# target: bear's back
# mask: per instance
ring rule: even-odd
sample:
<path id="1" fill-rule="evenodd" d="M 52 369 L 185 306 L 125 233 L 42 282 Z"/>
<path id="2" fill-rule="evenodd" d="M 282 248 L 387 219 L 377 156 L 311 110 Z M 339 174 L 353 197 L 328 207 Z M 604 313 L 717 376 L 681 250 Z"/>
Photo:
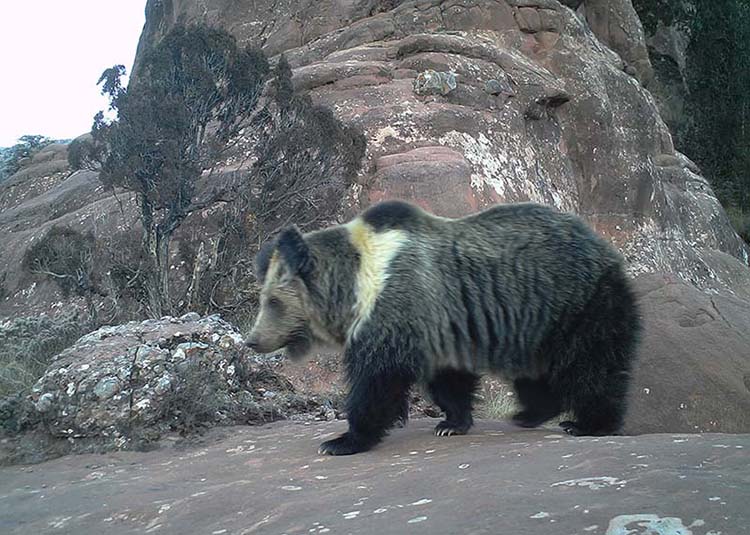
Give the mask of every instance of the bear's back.
<path id="1" fill-rule="evenodd" d="M 609 269 L 621 269 L 619 254 L 577 216 L 532 203 L 498 205 L 478 213 L 456 219 L 440 218 L 404 202 L 390 201 L 373 207 L 362 215 L 362 219 L 376 232 L 401 231 L 406 237 L 404 243 L 389 262 L 387 283 L 382 290 L 384 297 L 380 302 L 389 316 L 420 318 L 427 324 L 437 318 L 456 319 L 455 311 L 478 306 L 505 307 L 522 317 L 531 309 L 545 310 L 544 315 L 551 321 L 564 310 L 581 309 L 594 291 L 599 277 Z"/>

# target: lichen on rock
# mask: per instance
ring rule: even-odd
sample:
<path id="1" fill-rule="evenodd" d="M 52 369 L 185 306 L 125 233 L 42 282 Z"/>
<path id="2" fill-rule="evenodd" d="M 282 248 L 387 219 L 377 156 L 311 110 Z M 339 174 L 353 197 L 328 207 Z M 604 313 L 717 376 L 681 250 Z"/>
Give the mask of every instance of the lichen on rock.
<path id="1" fill-rule="evenodd" d="M 456 74 L 452 72 L 440 72 L 429 69 L 419 73 L 413 83 L 414 92 L 419 95 L 446 95 L 457 88 Z"/>
<path id="2" fill-rule="evenodd" d="M 14 422 L 15 431 L 30 428 L 49 439 L 65 439 L 74 451 L 79 442 L 82 449 L 132 449 L 156 441 L 166 433 L 173 432 L 188 435 L 216 425 L 242 423 L 248 424 L 263 423 L 305 414 L 323 419 L 329 419 L 330 403 L 323 409 L 323 400 L 318 397 L 298 393 L 289 381 L 275 369 L 273 361 L 245 350 L 243 336 L 231 325 L 216 315 L 201 317 L 195 313 L 177 318 L 170 317 L 103 327 L 82 337 L 71 347 L 59 354 L 33 388 L 31 395 L 17 405 L 7 407 L 2 415 L 4 422 L 18 417 L 22 406 L 28 413 L 24 418 L 28 424 Z"/>

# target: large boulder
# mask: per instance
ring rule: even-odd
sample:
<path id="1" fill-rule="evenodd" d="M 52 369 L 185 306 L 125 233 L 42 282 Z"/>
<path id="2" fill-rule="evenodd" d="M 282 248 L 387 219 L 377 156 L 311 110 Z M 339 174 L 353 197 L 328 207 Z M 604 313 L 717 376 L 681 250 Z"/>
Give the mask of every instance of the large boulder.
<path id="1" fill-rule="evenodd" d="M 322 417 L 335 418 L 334 408 L 316 396 L 298 394 L 291 382 L 278 372 L 278 359 L 261 357 L 247 352 L 241 335 L 230 325 L 217 316 L 204 317 L 191 313 L 179 318 L 168 317 L 104 327 L 82 337 L 71 347 L 59 354 L 33 388 L 32 394 L 27 399 L 0 406 L 0 423 L 10 431 L 28 431 L 45 439 L 65 439 L 72 451 L 144 448 L 169 432 L 190 435 L 215 425 L 243 423 L 262 423 L 304 414 L 320 413 Z"/>
<path id="2" fill-rule="evenodd" d="M 635 283 L 641 304 L 645 327 L 639 360 L 635 368 L 625 431 L 636 434 L 666 432 L 684 433 L 707 432 L 750 433 L 750 303 L 727 293 L 705 293 L 671 275 L 660 274 L 641 277 Z"/>

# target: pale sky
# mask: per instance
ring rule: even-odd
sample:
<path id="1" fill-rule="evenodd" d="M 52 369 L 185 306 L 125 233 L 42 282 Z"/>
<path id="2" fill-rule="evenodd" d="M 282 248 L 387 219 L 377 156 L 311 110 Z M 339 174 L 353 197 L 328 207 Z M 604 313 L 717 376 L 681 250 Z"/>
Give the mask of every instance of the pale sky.
<path id="1" fill-rule="evenodd" d="M 54 138 L 72 138 L 89 131 L 94 113 L 107 107 L 107 100 L 100 95 L 96 83 L 104 68 L 123 63 L 130 72 L 144 21 L 145 0 L 1 0 L 0 5 L 0 147 L 13 145 L 18 137 L 25 134 L 39 134 Z"/>

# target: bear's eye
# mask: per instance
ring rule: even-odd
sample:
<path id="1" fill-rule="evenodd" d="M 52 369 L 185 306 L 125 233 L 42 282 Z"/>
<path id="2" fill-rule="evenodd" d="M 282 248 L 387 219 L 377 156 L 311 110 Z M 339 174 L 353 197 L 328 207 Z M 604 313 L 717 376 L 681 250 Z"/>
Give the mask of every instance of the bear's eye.
<path id="1" fill-rule="evenodd" d="M 273 308 L 280 308 L 282 304 L 280 299 L 279 299 L 275 297 L 271 297 L 268 301 L 268 305 Z"/>

